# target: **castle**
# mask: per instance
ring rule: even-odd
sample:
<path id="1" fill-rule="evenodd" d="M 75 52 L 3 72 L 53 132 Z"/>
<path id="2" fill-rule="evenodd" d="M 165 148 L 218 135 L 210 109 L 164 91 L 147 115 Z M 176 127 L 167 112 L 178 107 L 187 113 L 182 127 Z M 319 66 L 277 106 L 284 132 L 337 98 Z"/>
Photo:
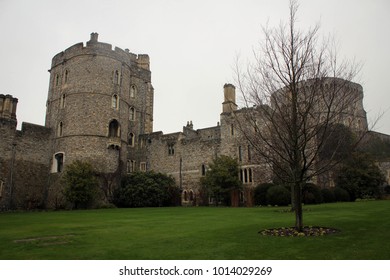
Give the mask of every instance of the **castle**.
<path id="1" fill-rule="evenodd" d="M 66 165 L 76 160 L 90 161 L 101 176 L 104 194 L 108 200 L 119 177 L 127 173 L 152 170 L 172 175 L 182 190 L 182 205 L 197 205 L 201 203 L 199 180 L 207 171 L 209 163 L 218 155 L 228 155 L 238 159 L 240 166 L 240 177 L 244 186 L 237 201 L 244 205 L 251 205 L 251 191 L 258 183 L 271 181 L 269 167 L 256 161 L 252 155 L 251 146 L 240 137 L 236 127 L 234 115 L 241 113 L 236 104 L 235 86 L 226 83 L 223 88 L 224 97 L 220 119 L 216 126 L 195 130 L 191 121 L 186 123 L 182 132 L 167 134 L 153 131 L 153 102 L 154 91 L 151 81 L 149 56 L 144 54 L 133 54 L 128 49 L 124 50 L 98 41 L 98 33 L 92 33 L 90 39 L 86 44 L 78 43 L 55 55 L 52 60 L 46 111 L 45 126 L 23 123 L 19 132 L 17 128 L 16 109 L 18 100 L 10 95 L 0 95 L 0 209 L 30 209 L 39 207 L 52 208 L 62 207 L 65 203 L 61 188 L 60 179 Z M 358 126 L 368 126 L 362 101 L 363 95 L 361 85 L 354 84 L 362 94 L 359 103 L 360 117 L 357 121 Z"/>

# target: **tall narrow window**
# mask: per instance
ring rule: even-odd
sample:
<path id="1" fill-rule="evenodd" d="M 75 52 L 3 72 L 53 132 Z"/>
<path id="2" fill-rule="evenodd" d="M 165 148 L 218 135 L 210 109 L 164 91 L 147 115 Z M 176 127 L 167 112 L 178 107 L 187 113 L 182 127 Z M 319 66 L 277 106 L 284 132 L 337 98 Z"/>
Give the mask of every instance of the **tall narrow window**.
<path id="1" fill-rule="evenodd" d="M 57 132 L 57 136 L 60 137 L 63 135 L 63 124 L 61 121 L 58 125 Z"/>
<path id="2" fill-rule="evenodd" d="M 250 167 L 248 170 L 248 182 L 251 183 L 253 182 L 252 174 L 252 170 Z"/>
<path id="3" fill-rule="evenodd" d="M 136 120 L 135 119 L 135 110 L 132 106 L 129 111 L 129 119 L 132 121 Z"/>
<path id="4" fill-rule="evenodd" d="M 69 75 L 69 71 L 67 70 L 65 71 L 65 75 L 64 82 L 67 83 L 68 81 Z"/>
<path id="5" fill-rule="evenodd" d="M 205 164 L 202 164 L 201 170 L 202 176 L 205 176 L 206 174 L 206 168 Z"/>
<path id="6" fill-rule="evenodd" d="M 242 146 L 239 146 L 238 149 L 239 157 L 239 161 L 242 161 Z"/>
<path id="7" fill-rule="evenodd" d="M 111 105 L 113 109 L 118 109 L 119 100 L 118 95 L 114 94 L 112 97 L 112 101 Z"/>
<path id="8" fill-rule="evenodd" d="M 56 168 L 55 172 L 61 172 L 63 171 L 64 155 L 63 153 L 57 153 L 56 155 L 55 153 Z"/>
<path id="9" fill-rule="evenodd" d="M 115 84 L 119 84 L 120 82 L 120 78 L 119 71 L 117 70 L 115 70 L 114 75 L 114 82 Z"/>
<path id="10" fill-rule="evenodd" d="M 230 127 L 231 133 L 231 135 L 234 136 L 234 126 L 232 123 Z"/>
<path id="11" fill-rule="evenodd" d="M 1 199 L 4 187 L 4 181 L 0 180 L 0 197 Z"/>
<path id="12" fill-rule="evenodd" d="M 251 148 L 249 144 L 247 148 L 248 150 L 248 161 L 251 161 L 252 157 L 251 152 Z"/>
<path id="13" fill-rule="evenodd" d="M 134 138 L 134 134 L 133 133 L 129 133 L 128 142 L 128 144 L 132 147 L 134 147 L 134 141 L 135 143 Z"/>
<path id="14" fill-rule="evenodd" d="M 109 124 L 109 132 L 108 136 L 111 137 L 120 137 L 120 126 L 118 121 L 114 119 L 115 120 L 112 120 Z"/>
<path id="15" fill-rule="evenodd" d="M 131 85 L 130 88 L 130 96 L 131 98 L 135 98 L 137 89 L 135 85 Z"/>
<path id="16" fill-rule="evenodd" d="M 60 108 L 65 108 L 65 96 L 66 98 L 65 94 L 62 94 L 60 102 Z"/>
<path id="17" fill-rule="evenodd" d="M 56 74 L 55 79 L 55 86 L 58 86 L 59 84 L 59 74 Z"/>
<path id="18" fill-rule="evenodd" d="M 140 171 L 145 172 L 147 171 L 147 167 L 146 162 L 141 162 L 140 165 Z"/>

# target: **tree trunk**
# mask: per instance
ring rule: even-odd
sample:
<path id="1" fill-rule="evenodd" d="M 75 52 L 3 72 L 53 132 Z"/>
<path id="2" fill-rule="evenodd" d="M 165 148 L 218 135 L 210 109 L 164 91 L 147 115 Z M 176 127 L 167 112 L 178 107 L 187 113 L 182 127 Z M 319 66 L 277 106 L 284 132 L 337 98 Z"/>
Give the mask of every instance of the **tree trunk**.
<path id="1" fill-rule="evenodd" d="M 302 195 L 301 184 L 298 182 L 297 181 L 294 185 L 294 197 L 295 203 L 294 201 L 295 215 L 295 227 L 297 231 L 302 232 L 303 228 L 303 221 L 302 206 L 302 202 L 301 193 Z"/>

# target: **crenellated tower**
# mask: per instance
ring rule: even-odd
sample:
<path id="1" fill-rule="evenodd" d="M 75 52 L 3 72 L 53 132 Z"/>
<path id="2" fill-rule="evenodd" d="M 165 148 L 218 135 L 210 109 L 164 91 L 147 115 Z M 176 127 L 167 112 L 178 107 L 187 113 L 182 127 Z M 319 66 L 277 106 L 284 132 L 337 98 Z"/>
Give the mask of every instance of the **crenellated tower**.
<path id="1" fill-rule="evenodd" d="M 77 159 L 91 161 L 100 172 L 111 173 L 120 170 L 132 149 L 137 144 L 139 134 L 151 133 L 153 129 L 153 88 L 151 84 L 151 76 L 149 55 L 137 55 L 117 47 L 113 49 L 110 44 L 99 42 L 97 33 L 92 33 L 90 39 L 86 44 L 80 43 L 74 45 L 53 57 L 50 71 L 50 81 L 48 94 L 45 126 L 52 129 L 52 164 L 51 173 L 61 172 L 65 165 Z"/>

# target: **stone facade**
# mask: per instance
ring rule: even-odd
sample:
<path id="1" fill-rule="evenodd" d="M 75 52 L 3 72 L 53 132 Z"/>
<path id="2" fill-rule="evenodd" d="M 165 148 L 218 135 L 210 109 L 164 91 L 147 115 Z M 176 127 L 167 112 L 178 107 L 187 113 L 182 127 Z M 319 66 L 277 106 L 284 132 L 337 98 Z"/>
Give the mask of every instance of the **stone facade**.
<path id="1" fill-rule="evenodd" d="M 219 122 L 213 127 L 195 129 L 192 121 L 186 123 L 181 132 L 167 134 L 153 131 L 153 102 L 154 90 L 151 83 L 150 61 L 148 55 L 137 54 L 98 41 L 98 33 L 92 33 L 90 39 L 86 44 L 78 43 L 53 57 L 50 74 L 45 126 L 23 123 L 21 131 L 17 130 L 16 108 L 18 100 L 10 95 L 0 95 L 0 209 L 57 208 L 65 204 L 60 180 L 65 167 L 76 159 L 90 161 L 101 175 L 102 190 L 106 193 L 103 199 L 110 200 L 108 189 L 114 187 L 125 173 L 151 170 L 172 175 L 182 190 L 182 205 L 200 205 L 208 203 L 208 198 L 202 195 L 200 185 L 200 178 L 205 175 L 212 160 L 219 155 L 227 155 L 237 159 L 240 165 L 240 178 L 244 184 L 244 190 L 235 197 L 235 205 L 252 205 L 252 190 L 258 183 L 271 181 L 271 168 L 254 157 L 251 147 L 241 136 L 236 120 L 248 109 L 238 109 L 236 102 L 235 86 L 226 83 L 223 90 L 224 98 Z M 359 125 L 366 124 L 365 113 L 360 101 L 359 106 L 359 118 L 347 119 Z M 363 99 L 362 87 L 358 85 L 357 90 Z"/>

